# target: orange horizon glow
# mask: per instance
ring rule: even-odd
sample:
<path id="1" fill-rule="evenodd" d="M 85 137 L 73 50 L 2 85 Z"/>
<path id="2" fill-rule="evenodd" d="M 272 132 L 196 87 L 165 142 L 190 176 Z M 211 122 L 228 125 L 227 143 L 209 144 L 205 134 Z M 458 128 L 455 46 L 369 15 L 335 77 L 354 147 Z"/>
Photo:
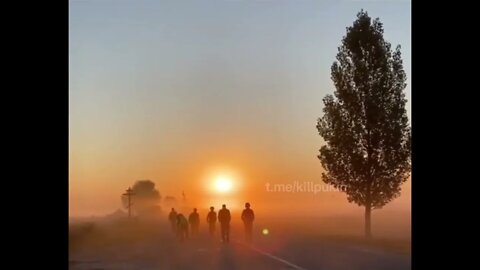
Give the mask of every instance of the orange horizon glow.
<path id="1" fill-rule="evenodd" d="M 388 5 L 355 1 L 348 5 L 339 1 L 285 1 L 208 1 L 188 4 L 181 1 L 153 1 L 140 4 L 133 1 L 122 1 L 111 5 L 100 1 L 69 1 L 69 215 L 73 217 L 109 214 L 123 208 L 121 195 L 138 180 L 148 179 L 154 182 L 162 198 L 160 205 L 163 212 L 169 212 L 162 199 L 171 196 L 182 202 L 185 193 L 185 207 L 205 211 L 212 205 L 218 210 L 224 202 L 236 216 L 248 201 L 261 218 L 262 214 L 295 215 L 363 215 L 364 209 L 348 201 L 343 192 L 267 192 L 267 185 L 301 183 L 322 183 L 323 168 L 317 156 L 324 142 L 316 129 L 317 119 L 323 115 L 323 98 L 334 92 L 335 86 L 331 79 L 331 68 L 346 28 L 351 25 L 358 11 L 367 4 L 370 15 L 381 18 L 387 40 L 393 45 L 400 44 L 407 78 L 406 98 L 411 100 L 410 4 Z M 382 209 L 374 212 L 372 217 L 382 214 L 409 216 L 411 207 L 411 180 L 402 185 L 402 194 Z M 407 110 L 410 119 L 411 110 L 409 101 Z"/>
<path id="2" fill-rule="evenodd" d="M 265 183 L 276 184 L 290 184 L 299 179 L 292 176 L 290 181 L 286 176 L 282 179 L 279 172 L 273 172 L 272 175 L 277 175 L 281 180 L 274 181 L 274 177 L 264 177 L 268 172 L 260 166 L 248 170 L 237 169 L 243 166 L 209 165 L 207 169 L 198 167 L 196 171 L 192 170 L 180 170 L 174 173 L 182 176 L 183 181 L 157 181 L 158 177 L 132 177 L 116 174 L 121 181 L 116 182 L 88 181 L 70 184 L 70 202 L 70 216 L 78 216 L 101 215 L 112 213 L 117 209 L 123 209 L 120 200 L 120 195 L 138 179 L 148 179 L 154 182 L 162 197 L 173 196 L 180 201 L 184 192 L 187 200 L 186 207 L 196 207 L 204 212 L 208 211 L 208 207 L 213 206 L 218 210 L 224 203 L 232 211 L 237 212 L 244 208 L 244 202 L 250 202 L 254 210 L 267 213 L 271 211 L 275 212 L 288 211 L 307 214 L 311 213 L 329 215 L 355 213 L 363 214 L 363 208 L 348 202 L 344 193 L 338 192 L 328 192 L 315 194 L 311 193 L 293 193 L 267 192 Z M 402 195 L 384 208 L 388 210 L 409 212 L 410 206 L 411 185 L 409 180 L 402 186 Z M 321 168 L 317 172 L 318 178 L 314 179 L 315 183 L 321 183 Z M 109 179 L 115 179 L 112 173 Z M 108 175 L 100 174 L 102 178 Z"/>

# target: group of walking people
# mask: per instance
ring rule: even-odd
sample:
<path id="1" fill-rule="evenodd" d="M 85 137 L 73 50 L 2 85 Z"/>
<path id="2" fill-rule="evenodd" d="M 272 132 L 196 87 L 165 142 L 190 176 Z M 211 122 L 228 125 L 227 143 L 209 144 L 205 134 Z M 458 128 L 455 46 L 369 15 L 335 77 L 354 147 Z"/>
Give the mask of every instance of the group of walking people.
<path id="1" fill-rule="evenodd" d="M 199 214 L 196 207 L 187 219 L 183 214 L 176 212 L 173 207 L 169 215 L 169 220 L 171 224 L 172 230 L 180 241 L 182 241 L 189 238 L 189 231 L 193 237 L 198 235 L 200 220 Z M 231 217 L 230 210 L 226 208 L 226 204 L 223 204 L 217 215 L 213 206 L 211 206 L 206 218 L 208 225 L 210 237 L 214 239 L 216 228 L 217 219 L 220 225 L 221 242 L 228 243 L 230 239 L 230 225 Z M 245 233 L 245 237 L 248 242 L 252 242 L 253 222 L 255 218 L 253 210 L 250 207 L 250 203 L 247 202 L 241 216 L 242 222 L 244 223 Z"/>

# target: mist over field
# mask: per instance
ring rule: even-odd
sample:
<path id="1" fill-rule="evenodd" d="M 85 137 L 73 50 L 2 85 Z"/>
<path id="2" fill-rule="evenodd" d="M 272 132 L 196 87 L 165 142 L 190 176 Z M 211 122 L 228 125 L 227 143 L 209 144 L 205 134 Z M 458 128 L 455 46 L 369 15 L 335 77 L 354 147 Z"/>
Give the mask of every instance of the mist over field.
<path id="1" fill-rule="evenodd" d="M 411 168 L 411 1 L 259 1 L 255 0 L 155 1 L 148 0 L 84 1 L 70 0 L 69 5 L 69 268 L 73 270 L 90 269 L 259 269 L 398 270 L 411 269 L 411 205 L 412 183 Z M 195 234 L 196 215 L 192 211 L 199 213 L 199 233 Z"/>

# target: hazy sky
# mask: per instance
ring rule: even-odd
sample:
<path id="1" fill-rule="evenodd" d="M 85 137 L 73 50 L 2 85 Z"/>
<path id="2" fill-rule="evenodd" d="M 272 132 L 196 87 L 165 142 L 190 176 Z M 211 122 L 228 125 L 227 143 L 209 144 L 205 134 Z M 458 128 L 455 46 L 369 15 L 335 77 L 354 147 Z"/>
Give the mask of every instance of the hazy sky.
<path id="1" fill-rule="evenodd" d="M 179 1 L 70 0 L 69 68 L 70 207 L 70 216 L 111 212 L 120 207 L 120 193 L 138 179 L 150 179 L 156 182 L 161 194 L 179 197 L 183 189 L 191 198 L 204 198 L 198 202 L 210 202 L 205 187 L 212 172 L 221 169 L 233 175 L 244 190 L 237 200 L 258 200 L 258 194 L 273 201 L 297 194 L 265 194 L 265 183 L 290 183 L 294 181 L 320 181 L 322 169 L 316 155 L 323 142 L 315 127 L 317 118 L 322 115 L 322 98 L 334 90 L 330 75 L 330 69 L 347 26 L 351 26 L 362 7 L 374 18 L 379 17 L 384 24 L 385 38 L 394 46 L 401 44 L 405 69 L 408 77 L 407 98 L 410 99 L 411 49 L 410 1 L 304 1 L 300 0 L 268 1 Z M 350 206 L 342 194 L 308 194 L 300 197 L 312 205 L 330 205 L 355 211 L 358 207 Z M 408 183 L 404 194 L 391 205 L 406 209 L 410 208 L 410 188 Z"/>

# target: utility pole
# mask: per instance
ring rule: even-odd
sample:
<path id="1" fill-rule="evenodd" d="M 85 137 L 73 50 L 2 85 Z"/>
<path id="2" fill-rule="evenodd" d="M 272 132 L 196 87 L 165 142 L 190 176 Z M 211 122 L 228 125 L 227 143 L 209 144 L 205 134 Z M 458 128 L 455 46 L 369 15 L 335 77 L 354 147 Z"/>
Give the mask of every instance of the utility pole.
<path id="1" fill-rule="evenodd" d="M 135 194 L 131 188 L 130 187 L 125 191 L 127 192 L 122 195 L 127 196 L 128 200 L 127 209 L 128 207 L 128 216 L 130 219 L 131 215 L 131 207 L 133 204 L 131 201 L 131 197 L 135 195 Z"/>

